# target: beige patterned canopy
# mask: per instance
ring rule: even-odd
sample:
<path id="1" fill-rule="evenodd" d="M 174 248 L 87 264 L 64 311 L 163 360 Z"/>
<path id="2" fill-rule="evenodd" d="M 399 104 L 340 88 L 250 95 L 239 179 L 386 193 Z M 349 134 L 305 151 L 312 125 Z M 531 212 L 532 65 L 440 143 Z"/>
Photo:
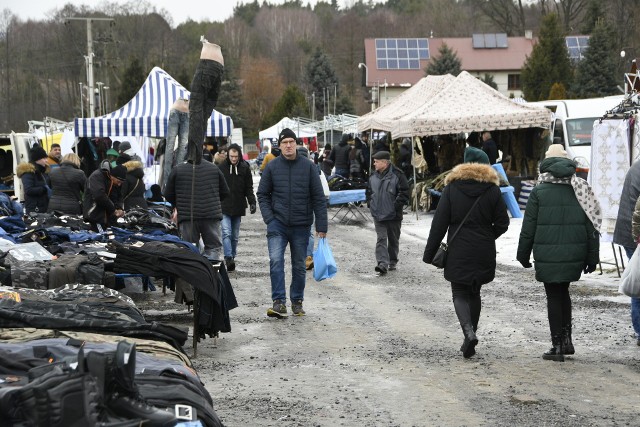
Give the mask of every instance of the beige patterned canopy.
<path id="1" fill-rule="evenodd" d="M 410 88 L 403 92 L 397 97 L 373 111 L 362 116 L 358 120 L 357 126 L 360 132 L 366 131 L 372 129 L 389 132 L 397 120 L 416 110 L 455 79 L 452 75 L 447 74 L 442 76 L 428 76 L 423 78 Z"/>
<path id="2" fill-rule="evenodd" d="M 535 127 L 548 128 L 552 119 L 552 114 L 547 108 L 516 103 L 464 70 L 454 80 L 424 103 L 405 116 L 395 120 L 391 132 L 393 138 L 447 134 L 476 131 L 514 129 Z"/>

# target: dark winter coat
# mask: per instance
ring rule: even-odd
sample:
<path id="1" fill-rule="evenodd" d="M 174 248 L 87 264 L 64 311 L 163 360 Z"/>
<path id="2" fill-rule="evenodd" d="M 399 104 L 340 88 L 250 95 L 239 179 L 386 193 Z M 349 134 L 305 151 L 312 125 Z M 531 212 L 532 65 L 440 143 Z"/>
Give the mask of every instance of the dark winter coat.
<path id="1" fill-rule="evenodd" d="M 131 160 L 123 164 L 127 170 L 126 181 L 122 184 L 121 191 L 125 210 L 129 210 L 137 207 L 146 209 L 148 205 L 144 195 L 146 190 L 143 179 L 144 175 L 143 165 L 141 161 Z"/>
<path id="2" fill-rule="evenodd" d="M 63 161 L 60 166 L 51 170 L 50 175 L 52 194 L 48 207 L 48 212 L 59 212 L 64 214 L 77 215 L 82 215 L 82 200 L 87 178 L 84 172 L 71 163 Z"/>
<path id="3" fill-rule="evenodd" d="M 47 212 L 49 197 L 50 182 L 49 177 L 49 166 L 44 167 L 34 163 L 23 163 L 18 165 L 16 172 L 17 176 L 22 180 L 24 195 L 24 201 L 25 213 L 37 212 L 42 213 Z"/>
<path id="4" fill-rule="evenodd" d="M 596 265 L 599 260 L 599 235 L 578 201 L 572 186 L 567 184 L 540 182 L 530 193 L 526 208 L 518 245 L 517 258 L 519 262 L 529 262 L 532 251 L 535 262 L 536 280 L 546 283 L 559 283 L 577 281 L 586 265 Z M 556 178 L 571 177 L 575 172 L 575 163 L 570 159 L 555 157 L 542 160 L 539 168 L 542 173 L 549 172 Z"/>
<path id="5" fill-rule="evenodd" d="M 613 243 L 620 245 L 627 248 L 634 248 L 638 245 L 634 241 L 631 234 L 632 226 L 632 217 L 636 202 L 640 196 L 640 161 L 636 161 L 631 166 L 626 175 L 621 194 L 616 222 L 613 237 Z"/>
<path id="6" fill-rule="evenodd" d="M 220 169 L 214 164 L 206 161 L 202 161 L 194 167 L 193 163 L 189 162 L 182 163 L 173 168 L 170 174 L 165 191 L 165 197 L 167 201 L 177 208 L 178 216 L 178 222 L 190 221 L 192 217 L 191 213 L 193 205 L 193 220 L 201 220 L 205 219 L 222 220 L 221 202 L 229 195 L 229 189 Z"/>
<path id="7" fill-rule="evenodd" d="M 333 162 L 336 169 L 344 169 L 349 170 L 350 168 L 349 154 L 351 150 L 351 146 L 345 141 L 340 141 L 337 145 L 332 148 L 329 157 Z"/>
<path id="8" fill-rule="evenodd" d="M 120 187 L 113 185 L 110 178 L 102 169 L 98 169 L 91 174 L 88 179 L 86 185 L 83 202 L 84 217 L 87 221 L 105 226 L 115 224 L 116 218 L 114 215 L 116 208 L 122 209 L 121 194 Z"/>
<path id="9" fill-rule="evenodd" d="M 268 224 L 274 219 L 279 220 L 284 226 L 310 226 L 314 221 L 314 214 L 316 231 L 326 233 L 328 228 L 326 201 L 317 168 L 309 159 L 299 156 L 292 160 L 287 160 L 284 156 L 279 156 L 268 164 L 263 173 L 258 187 L 257 196 L 264 222 Z"/>
<path id="10" fill-rule="evenodd" d="M 221 170 L 230 191 L 229 196 L 222 201 L 222 210 L 223 214 L 231 216 L 244 216 L 246 213 L 247 202 L 249 206 L 256 206 L 256 199 L 253 190 L 253 176 L 249 165 L 242 160 L 242 153 L 239 152 L 240 159 L 236 167 L 237 173 L 232 173 L 232 165 L 228 157 L 220 166 Z"/>
<path id="11" fill-rule="evenodd" d="M 366 200 L 369 205 L 372 217 L 377 221 L 403 220 L 403 207 L 410 197 L 409 186 L 406 178 L 403 173 L 390 163 L 388 169 L 381 173 L 373 172 L 368 182 L 366 193 Z"/>
<path id="12" fill-rule="evenodd" d="M 509 219 L 506 206 L 499 188 L 499 179 L 496 171 L 488 165 L 473 163 L 459 164 L 446 176 L 444 188 L 433 219 L 424 255 L 424 261 L 430 263 L 446 233 L 449 249 L 444 274 L 445 279 L 453 283 L 471 285 L 475 284 L 480 285 L 491 282 L 495 278 L 496 258 L 496 247 L 495 240 L 508 229 Z M 481 197 L 453 241 L 452 237 L 478 197 Z"/>
<path id="13" fill-rule="evenodd" d="M 492 139 L 491 138 L 482 142 L 482 150 L 486 153 L 489 158 L 490 164 L 495 164 L 497 160 L 498 154 L 498 150 L 496 142 Z"/>

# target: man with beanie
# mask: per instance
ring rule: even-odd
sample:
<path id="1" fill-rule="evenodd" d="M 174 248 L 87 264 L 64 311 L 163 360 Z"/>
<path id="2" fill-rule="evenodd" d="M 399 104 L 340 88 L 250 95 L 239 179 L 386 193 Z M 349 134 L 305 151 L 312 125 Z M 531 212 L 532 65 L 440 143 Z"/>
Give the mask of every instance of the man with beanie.
<path id="1" fill-rule="evenodd" d="M 251 214 L 256 213 L 256 199 L 253 190 L 253 176 L 249 165 L 243 160 L 241 147 L 237 144 L 230 144 L 228 151 L 228 156 L 220 165 L 221 170 L 230 191 L 229 196 L 222 201 L 222 238 L 224 253 L 224 258 L 228 271 L 234 271 L 241 220 L 246 213 L 246 207 L 248 202 Z"/>
<path id="2" fill-rule="evenodd" d="M 398 261 L 399 247 L 399 241 L 403 216 L 403 208 L 410 196 L 408 182 L 403 173 L 392 165 L 390 161 L 390 153 L 386 151 L 378 151 L 373 156 L 374 171 L 370 177 L 366 191 L 366 199 L 373 218 L 377 237 L 375 253 L 377 264 L 374 269 L 380 276 L 385 275 L 388 270 L 395 270 Z"/>
<path id="3" fill-rule="evenodd" d="M 43 213 L 47 212 L 48 204 L 51 193 L 48 163 L 48 156 L 45 150 L 41 146 L 36 144 L 30 149 L 29 153 L 30 163 L 20 163 L 16 170 L 17 177 L 21 179 L 23 187 L 25 213 L 29 214 L 30 212 Z"/>
<path id="4" fill-rule="evenodd" d="M 335 167 L 335 174 L 336 174 L 348 179 L 350 176 L 350 167 L 349 154 L 351 150 L 351 146 L 348 142 L 352 139 L 349 134 L 343 134 L 340 142 L 331 150 L 329 158 L 333 163 Z"/>
<path id="5" fill-rule="evenodd" d="M 115 224 L 118 218 L 122 217 L 124 213 L 120 188 L 122 184 L 126 179 L 127 170 L 124 166 L 120 165 L 113 167 L 104 162 L 105 168 L 101 167 L 92 173 L 87 180 L 86 188 L 84 193 L 83 206 L 84 211 L 83 213 L 85 221 L 90 222 L 92 231 L 101 232 L 109 226 Z"/>
<path id="6" fill-rule="evenodd" d="M 221 222 L 223 218 L 221 202 L 229 195 L 229 189 L 221 170 L 213 163 L 204 160 L 200 157 L 197 161 L 189 160 L 175 166 L 170 173 L 165 190 L 165 198 L 174 207 L 174 217 L 178 223 L 182 239 L 195 244 L 202 238 L 204 245 L 204 256 L 213 261 L 223 261 Z"/>
<path id="7" fill-rule="evenodd" d="M 291 255 L 292 275 L 290 289 L 291 309 L 294 315 L 304 316 L 303 304 L 306 275 L 305 264 L 306 249 L 309 241 L 310 228 L 315 219 L 315 228 L 319 238 L 325 238 L 328 227 L 326 202 L 317 168 L 310 160 L 296 154 L 296 134 L 286 127 L 279 134 L 278 142 L 281 149 L 281 155 L 270 162 L 264 170 L 258 189 L 257 195 L 263 219 L 267 226 L 267 235 L 270 264 L 271 289 L 273 305 L 267 312 L 268 317 L 283 318 L 287 316 L 284 266 L 284 254 L 288 244 Z"/>

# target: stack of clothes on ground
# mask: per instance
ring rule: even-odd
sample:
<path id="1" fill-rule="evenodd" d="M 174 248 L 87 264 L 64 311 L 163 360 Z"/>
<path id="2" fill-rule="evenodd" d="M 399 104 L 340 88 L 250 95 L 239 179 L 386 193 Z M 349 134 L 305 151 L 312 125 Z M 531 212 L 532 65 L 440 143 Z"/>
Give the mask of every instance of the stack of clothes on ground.
<path id="1" fill-rule="evenodd" d="M 167 219 L 146 210 L 128 212 L 123 221 L 103 233 L 92 233 L 80 218 L 40 214 L 25 218 L 0 217 L 0 370 L 0 425 L 19 426 L 217 426 L 222 425 L 213 408 L 211 399 L 182 348 L 188 338 L 187 330 L 155 322 L 148 322 L 129 297 L 120 292 L 119 276 L 130 275 L 172 279 L 171 283 L 181 282 L 192 290 L 201 308 L 194 324 L 198 339 L 230 331 L 229 312 L 237 303 L 223 264 L 219 273 L 194 245 L 179 239 L 174 225 Z"/>

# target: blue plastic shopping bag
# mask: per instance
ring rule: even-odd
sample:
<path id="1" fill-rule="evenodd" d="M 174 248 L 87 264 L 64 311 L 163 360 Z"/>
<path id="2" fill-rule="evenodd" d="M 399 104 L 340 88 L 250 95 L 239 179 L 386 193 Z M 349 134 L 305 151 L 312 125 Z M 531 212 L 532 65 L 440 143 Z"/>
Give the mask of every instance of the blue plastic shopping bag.
<path id="1" fill-rule="evenodd" d="M 314 270 L 314 279 L 317 281 L 321 281 L 325 279 L 334 277 L 337 272 L 337 266 L 330 247 L 326 238 L 320 238 L 316 249 L 313 254 Z"/>

